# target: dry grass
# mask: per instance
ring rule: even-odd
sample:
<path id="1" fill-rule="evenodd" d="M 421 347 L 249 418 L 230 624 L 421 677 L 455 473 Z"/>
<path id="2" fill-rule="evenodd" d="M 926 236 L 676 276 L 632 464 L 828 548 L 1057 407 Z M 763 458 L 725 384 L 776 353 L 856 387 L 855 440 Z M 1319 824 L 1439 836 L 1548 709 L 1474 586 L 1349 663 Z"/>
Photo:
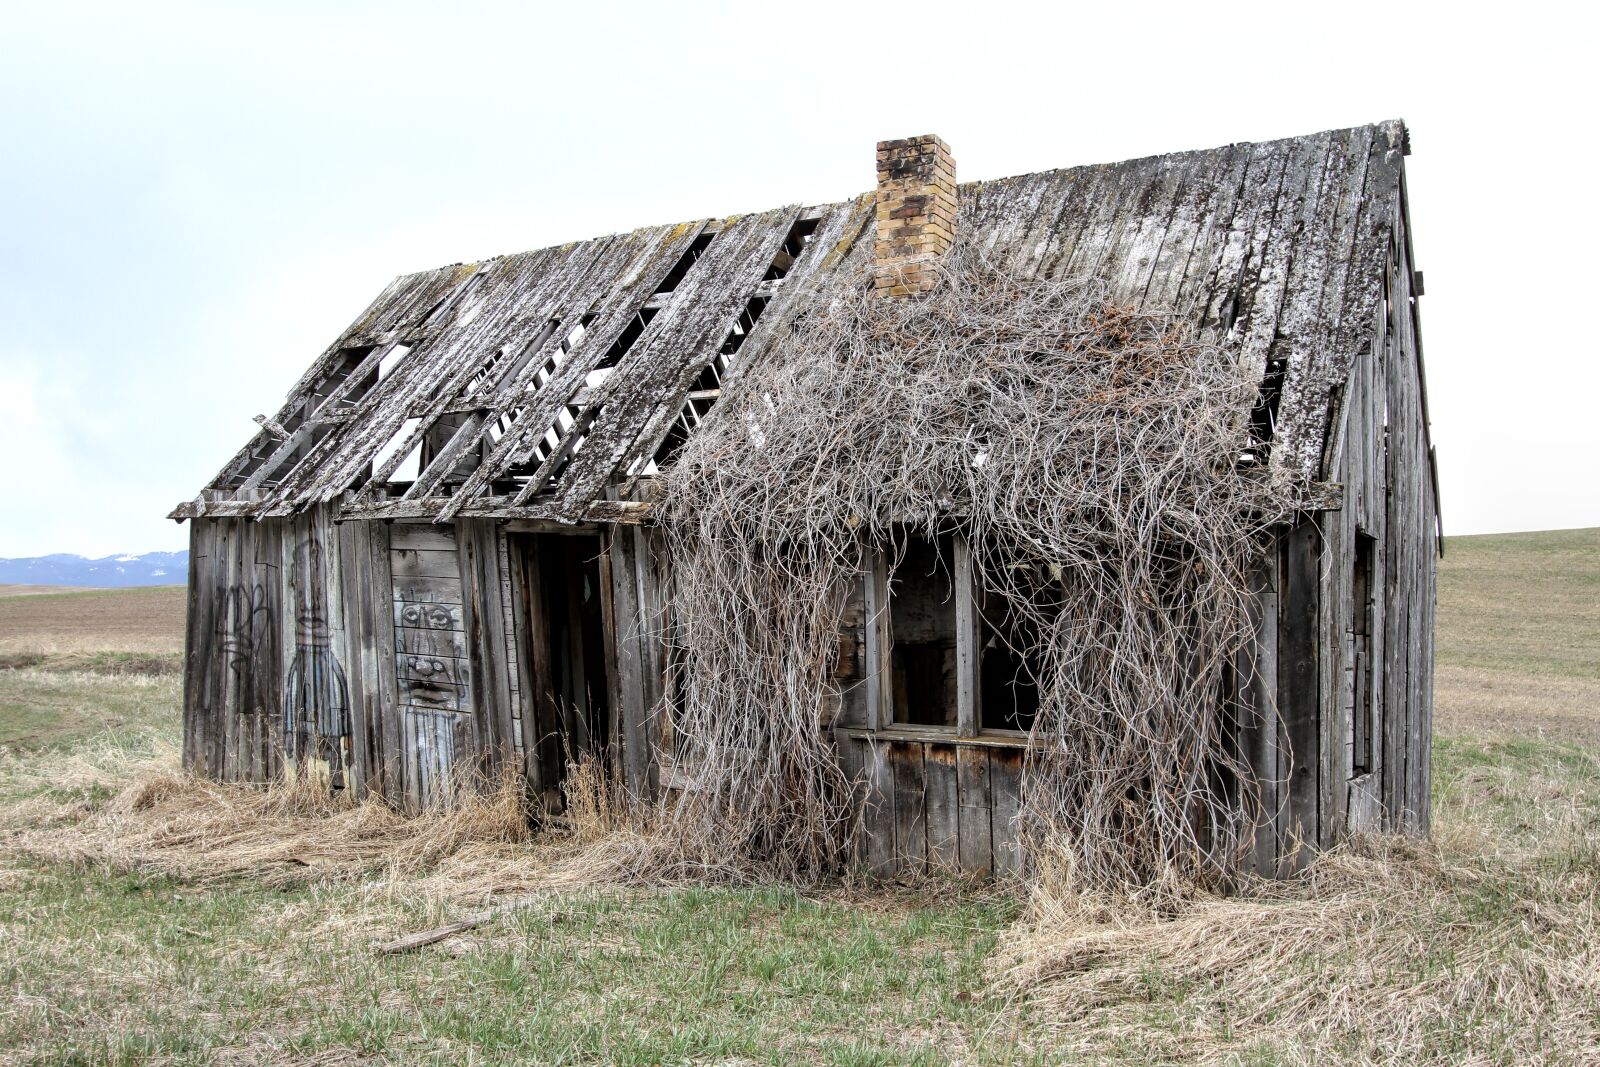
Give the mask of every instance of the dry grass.
<path id="1" fill-rule="evenodd" d="M 20 833 L 9 843 L 16 855 L 46 863 L 91 866 L 116 873 L 140 872 L 203 886 L 245 876 L 264 886 L 281 887 L 328 879 L 351 879 L 382 872 L 398 877 L 436 869 L 442 861 L 474 847 L 526 842 L 530 836 L 517 785 L 471 795 L 452 810 L 408 819 L 376 801 L 358 803 L 314 780 L 292 780 L 267 788 L 223 785 L 169 770 L 142 776 L 84 818 Z"/>
<path id="2" fill-rule="evenodd" d="M 1262 885 L 1232 899 L 1205 897 L 1162 910 L 1131 902 L 1045 894 L 1033 902 L 1030 922 L 1011 932 L 995 963 L 1001 988 L 1027 992 L 1035 1007 L 1066 1022 L 1064 1043 L 1087 1057 L 1118 1035 L 1138 1035 L 1152 1060 L 1201 1063 L 1314 1062 L 1421 1064 L 1588 1062 L 1600 1045 L 1600 857 L 1592 792 L 1581 833 L 1530 855 L 1508 856 L 1464 835 L 1449 834 L 1438 844 L 1383 840 L 1358 841 L 1320 859 L 1302 882 Z"/>
<path id="3" fill-rule="evenodd" d="M 1072 1024 L 1062 1035 L 1066 1047 L 1092 1056 L 1121 1041 L 1143 1046 L 1151 1059 L 1211 1063 L 1600 1063 L 1600 758 L 1593 744 L 1600 730 L 1600 530 L 1451 538 L 1440 571 L 1434 843 L 1363 840 L 1322 858 L 1302 883 L 1263 883 L 1231 899 L 1201 896 L 1177 905 L 1086 897 L 1045 886 L 1031 900 L 1029 921 L 1010 932 L 994 964 L 998 984 Z"/>

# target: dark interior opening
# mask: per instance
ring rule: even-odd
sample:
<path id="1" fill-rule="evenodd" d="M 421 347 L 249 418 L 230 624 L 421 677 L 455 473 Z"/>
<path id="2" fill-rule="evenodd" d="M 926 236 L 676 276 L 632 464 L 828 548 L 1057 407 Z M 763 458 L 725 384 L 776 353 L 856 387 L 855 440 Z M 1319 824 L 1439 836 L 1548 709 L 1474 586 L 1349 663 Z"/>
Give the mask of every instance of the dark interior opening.
<path id="1" fill-rule="evenodd" d="M 1287 360 L 1283 358 L 1268 359 L 1251 417 L 1251 445 L 1245 457 L 1249 463 L 1258 464 L 1265 462 L 1273 441 L 1287 367 Z"/>
<path id="2" fill-rule="evenodd" d="M 1037 622 L 1016 612 L 1007 598 L 986 588 L 979 590 L 980 617 L 979 640 L 978 718 L 981 729 L 1031 731 L 1040 704 L 1038 646 L 1041 638 Z M 1028 597 L 1036 608 L 1049 612 L 1060 599 L 1060 583 L 1040 568 L 1023 567 L 1005 575 L 1005 585 Z"/>
<path id="3" fill-rule="evenodd" d="M 643 333 L 653 319 L 658 313 L 660 309 L 647 307 L 635 314 L 610 348 L 596 365 L 596 369 L 608 369 L 616 367 Z"/>
<path id="4" fill-rule="evenodd" d="M 1375 702 L 1373 698 L 1372 637 L 1374 613 L 1373 571 L 1376 541 L 1372 536 L 1360 532 L 1356 534 L 1352 581 L 1351 625 L 1352 629 L 1352 777 L 1369 773 L 1373 768 L 1373 738 L 1376 728 Z"/>
<path id="5" fill-rule="evenodd" d="M 1027 732 L 1032 728 L 1039 705 L 1038 687 L 1022 656 L 1005 644 L 993 641 L 984 648 L 980 667 L 982 722 L 983 729 L 1013 730 Z"/>
<path id="6" fill-rule="evenodd" d="M 762 279 L 766 281 L 781 279 L 787 274 L 801 253 L 812 240 L 821 220 L 817 218 L 798 220 L 791 228 L 782 247 Z"/>
<path id="7" fill-rule="evenodd" d="M 956 603 L 954 585 L 954 553 L 952 536 L 944 533 L 933 540 L 910 536 L 890 578 L 890 639 L 894 722 L 914 725 L 957 726 Z"/>
<path id="8" fill-rule="evenodd" d="M 657 294 L 675 291 L 689 271 L 712 242 L 715 235 L 710 233 L 704 233 L 696 237 L 655 291 Z"/>
<path id="9" fill-rule="evenodd" d="M 537 760 L 545 813 L 556 816 L 565 810 L 564 786 L 568 762 L 585 757 L 606 759 L 612 740 L 611 696 L 607 682 L 606 653 L 599 561 L 603 545 L 597 535 L 528 534 L 510 536 L 520 572 L 526 660 L 524 683 L 532 688 L 532 699 L 524 702 L 525 714 L 531 707 L 536 721 L 524 723 L 524 742 L 531 762 Z"/>
<path id="10" fill-rule="evenodd" d="M 1031 731 L 1039 705 L 1039 690 L 1033 673 L 1021 654 L 992 631 L 986 631 L 980 666 L 980 692 L 981 724 L 984 729 Z"/>

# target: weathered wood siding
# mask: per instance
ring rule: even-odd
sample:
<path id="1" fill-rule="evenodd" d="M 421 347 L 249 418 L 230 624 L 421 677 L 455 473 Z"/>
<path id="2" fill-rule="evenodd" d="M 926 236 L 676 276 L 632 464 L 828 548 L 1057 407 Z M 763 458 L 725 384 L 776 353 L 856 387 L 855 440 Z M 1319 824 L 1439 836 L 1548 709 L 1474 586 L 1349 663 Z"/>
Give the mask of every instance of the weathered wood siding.
<path id="1" fill-rule="evenodd" d="M 373 627 L 352 597 L 351 576 L 360 572 L 359 560 L 346 569 L 345 556 L 366 545 L 340 533 L 322 505 L 289 519 L 259 522 L 226 519 L 197 523 L 191 530 L 191 562 L 184 704 L 186 765 L 225 781 L 261 781 L 280 771 L 283 759 L 309 753 L 364 781 L 373 752 L 364 702 L 367 688 L 351 651 L 360 655 Z"/>
<path id="2" fill-rule="evenodd" d="M 401 743 L 407 804 L 424 806 L 444 800 L 458 751 L 471 752 L 475 741 L 473 734 L 472 665 L 461 576 L 460 547 L 454 527 L 396 523 L 390 529 L 391 595 Z"/>
<path id="3" fill-rule="evenodd" d="M 198 521 L 191 525 L 186 644 L 183 759 L 186 767 L 222 781 L 263 780 L 280 766 L 284 664 L 282 635 L 284 567 L 281 524 L 233 520 Z"/>
<path id="4" fill-rule="evenodd" d="M 1015 825 L 1021 781 L 1023 749 L 1019 743 L 988 738 L 923 739 L 844 728 L 836 733 L 842 767 L 860 786 L 862 863 L 879 875 L 960 869 L 976 873 L 1015 874 L 1021 867 Z"/>
<path id="5" fill-rule="evenodd" d="M 1263 818 L 1256 837 L 1255 867 L 1263 873 L 1290 873 L 1349 830 L 1425 832 L 1430 822 L 1432 712 L 1438 504 L 1428 429 L 1418 313 L 1398 144 L 1371 161 L 1368 183 L 1396 192 L 1364 205 L 1360 222 L 1379 236 L 1364 243 L 1369 261 L 1352 263 L 1347 287 L 1355 293 L 1349 375 L 1331 391 L 1321 478 L 1342 485 L 1340 508 L 1307 515 L 1283 531 L 1255 577 L 1258 637 L 1240 663 L 1241 744 L 1263 782 Z M 1370 538 L 1370 608 L 1357 597 L 1358 544 Z M 1357 715 L 1370 715 L 1371 744 L 1363 767 L 1356 764 Z M 1271 727 L 1271 705 L 1278 710 L 1278 726 Z"/>
<path id="6" fill-rule="evenodd" d="M 671 755 L 664 748 L 664 726 L 659 713 L 666 682 L 667 655 L 666 634 L 665 562 L 658 539 L 644 528 L 620 526 L 611 528 L 606 555 L 610 582 L 609 616 L 616 663 L 612 707 L 619 727 L 611 733 L 617 743 L 616 762 L 626 789 L 638 795 L 652 795 L 660 788 L 662 759 Z"/>
<path id="7" fill-rule="evenodd" d="M 413 810 L 444 800 L 452 773 L 487 774 L 518 752 L 518 707 L 513 698 L 515 643 L 510 631 L 503 537 L 492 523 L 469 522 L 457 527 L 353 520 L 335 524 L 326 505 L 289 518 L 197 520 L 192 529 L 184 716 L 186 766 L 225 781 L 266 781 L 283 770 L 284 762 L 305 754 L 334 764 L 347 787 L 378 792 L 395 805 Z"/>

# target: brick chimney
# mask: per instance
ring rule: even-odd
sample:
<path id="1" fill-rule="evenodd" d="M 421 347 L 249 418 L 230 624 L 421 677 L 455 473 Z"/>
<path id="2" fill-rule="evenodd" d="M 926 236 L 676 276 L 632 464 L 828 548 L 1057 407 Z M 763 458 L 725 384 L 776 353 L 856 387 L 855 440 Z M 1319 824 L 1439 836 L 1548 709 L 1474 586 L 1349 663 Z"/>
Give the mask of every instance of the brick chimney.
<path id="1" fill-rule="evenodd" d="M 956 207 L 955 162 L 947 144 L 934 134 L 877 143 L 876 239 L 872 263 L 876 296 L 903 296 L 928 291 L 933 286 L 937 273 L 929 268 L 948 251 L 955 237 Z"/>

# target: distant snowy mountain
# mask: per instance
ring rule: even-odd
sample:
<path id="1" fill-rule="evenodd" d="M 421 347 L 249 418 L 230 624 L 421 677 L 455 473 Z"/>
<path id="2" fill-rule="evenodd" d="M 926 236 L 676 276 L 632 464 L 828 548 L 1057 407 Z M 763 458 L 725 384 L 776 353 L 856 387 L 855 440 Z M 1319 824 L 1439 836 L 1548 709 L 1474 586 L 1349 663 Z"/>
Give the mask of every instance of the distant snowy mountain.
<path id="1" fill-rule="evenodd" d="M 78 555 L 58 554 L 29 558 L 0 558 L 0 584 L 24 584 L 108 587 L 184 584 L 187 578 L 188 551 L 155 552 L 138 555 L 127 554 L 91 559 Z"/>

